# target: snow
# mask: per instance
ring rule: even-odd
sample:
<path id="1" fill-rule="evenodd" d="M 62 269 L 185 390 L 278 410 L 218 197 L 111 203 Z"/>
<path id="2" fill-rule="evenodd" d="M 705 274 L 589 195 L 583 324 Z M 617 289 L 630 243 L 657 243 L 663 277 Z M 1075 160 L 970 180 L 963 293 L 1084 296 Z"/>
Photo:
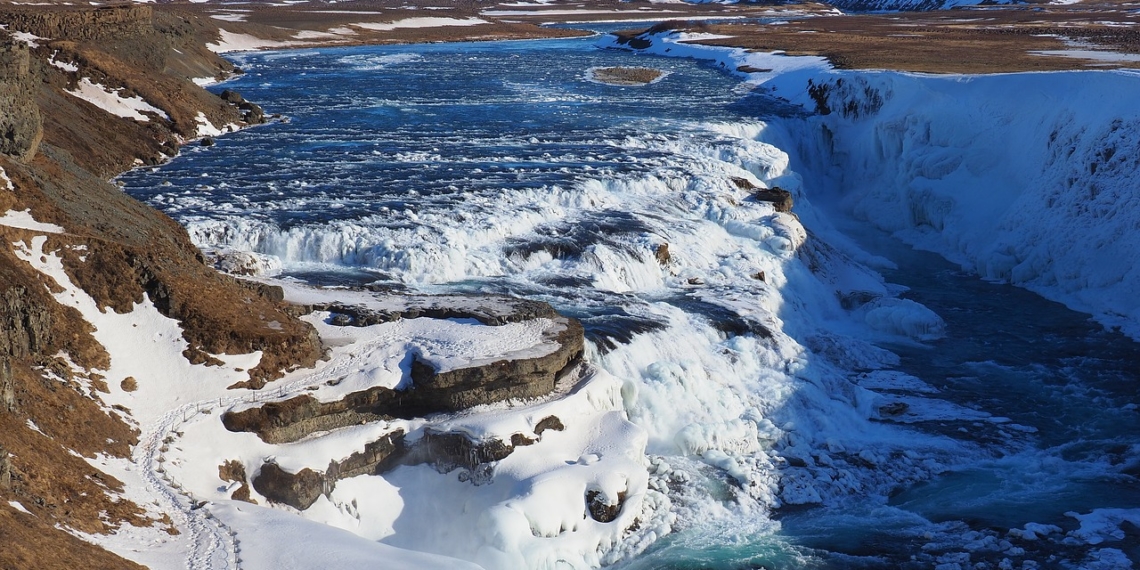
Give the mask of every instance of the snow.
<path id="1" fill-rule="evenodd" d="M 348 27 L 331 28 L 326 31 L 302 30 L 293 35 L 295 39 L 304 40 L 338 38 L 346 36 L 356 35 L 356 31 Z"/>
<path id="2" fill-rule="evenodd" d="M 1117 96 L 1140 88 L 1140 75 L 1129 71 L 1086 71 L 966 76 L 832 70 L 824 59 L 685 44 L 685 34 L 668 33 L 654 36 L 648 53 L 711 60 L 732 71 L 744 65 L 773 71 L 740 73 L 744 80 L 814 111 L 815 103 L 807 93 L 808 82 L 847 81 L 844 88 L 832 89 L 833 109 L 850 101 L 857 114 L 839 112 L 765 127 L 756 137 L 791 151 L 798 172 L 813 179 L 813 195 L 839 200 L 844 207 L 919 248 L 932 250 L 989 279 L 1013 283 L 1093 315 L 1102 323 L 1140 339 L 1140 300 L 1132 292 L 1140 290 L 1140 268 L 1130 261 L 1140 249 L 1140 234 L 1129 229 L 1136 225 L 1140 199 L 1130 182 L 1128 157 L 1140 155 L 1140 112 Z M 913 336 L 937 337 L 938 324 L 920 312 L 899 313 L 896 309 L 871 315 L 870 324 Z M 869 99 L 867 93 L 879 94 L 881 105 Z M 823 126 L 833 135 L 820 137 Z"/>
<path id="3" fill-rule="evenodd" d="M 32 513 L 18 501 L 9 501 L 8 504 L 12 507 L 19 511 L 28 514 Z"/>
<path id="4" fill-rule="evenodd" d="M 652 44 L 643 51 L 657 55 L 713 61 L 721 67 L 742 77 L 748 84 L 757 86 L 765 83 L 776 77 L 798 72 L 818 73 L 831 69 L 830 65 L 825 58 L 813 56 L 788 57 L 781 52 L 754 52 L 744 49 L 701 45 L 694 42 L 704 39 L 714 39 L 722 37 L 712 34 L 681 32 L 668 32 L 651 36 Z M 609 36 L 601 41 L 602 47 L 623 48 L 615 36 Z M 737 70 L 745 66 L 766 71 L 745 73 Z"/>
<path id="5" fill-rule="evenodd" d="M 107 379 L 110 392 L 102 397 L 107 404 L 126 409 L 144 431 L 130 461 L 100 457 L 88 461 L 126 483 L 125 497 L 145 506 L 152 518 L 168 512 L 183 535 L 164 536 L 160 529 L 125 527 L 112 536 L 83 536 L 126 557 L 159 568 L 229 566 L 239 557 L 248 564 L 305 568 L 316 562 L 374 560 L 428 567 L 473 567 L 443 557 L 410 552 L 425 549 L 502 568 L 540 565 L 568 557 L 579 565 L 595 566 L 622 549 L 623 530 L 642 513 L 641 504 L 648 490 L 643 459 L 646 434 L 621 415 L 621 382 L 603 371 L 592 371 L 576 385 L 564 387 L 558 398 L 490 406 L 476 414 L 355 426 L 292 444 L 269 446 L 252 434 L 227 432 L 218 420 L 222 411 L 299 393 L 338 394 L 375 385 L 396 385 L 406 373 L 391 356 L 414 350 L 443 369 L 494 360 L 542 356 L 555 348 L 547 338 L 562 326 L 556 320 L 540 319 L 491 327 L 464 320 L 411 319 L 362 328 L 327 325 L 320 313 L 309 318 L 333 348 L 329 361 L 312 370 L 294 372 L 269 391 L 227 390 L 260 361 L 260 353 L 216 356 L 225 364 L 215 367 L 192 365 L 181 355 L 187 346 L 177 322 L 160 314 L 148 298 L 124 314 L 101 310 L 94 300 L 71 282 L 58 255 L 45 249 L 46 236 L 16 243 L 16 256 L 57 283 L 56 300 L 79 311 L 95 328 L 94 337 L 111 355 L 109 369 L 97 371 Z M 401 467 L 385 478 L 365 476 L 343 482 L 304 517 L 355 531 L 356 536 L 282 511 L 254 507 L 227 500 L 232 488 L 218 478 L 218 465 L 238 458 L 252 475 L 267 456 L 294 470 L 308 465 L 319 469 L 398 427 L 417 440 L 426 429 L 508 440 L 517 433 L 537 440 L 494 466 L 494 480 L 478 486 L 426 467 Z M 595 490 L 612 499 L 625 495 L 625 506 L 616 525 L 590 520 L 583 507 L 587 490 Z M 567 427 L 534 434 L 536 423 L 553 414 Z M 343 297 L 338 292 L 309 291 L 326 302 Z M 298 538 L 282 541 L 282 536 L 311 538 L 315 534 L 323 537 L 319 547 Z M 120 383 L 127 377 L 136 378 L 137 390 L 125 392 Z M 416 508 L 408 511 L 386 498 L 402 497 Z M 419 525 L 424 532 L 391 533 L 393 528 Z M 192 506 L 203 498 L 214 502 L 207 510 Z M 439 518 L 423 516 L 424 511 L 440 513 Z M 381 299 L 378 304 L 392 306 L 393 299 Z M 373 542 L 384 537 L 391 545 Z"/>
<path id="6" fill-rule="evenodd" d="M 248 13 L 231 13 L 211 14 L 210 17 L 218 20 L 232 22 L 244 22 L 248 17 Z"/>
<path id="7" fill-rule="evenodd" d="M 1029 52 L 1035 55 L 1050 56 L 1058 56 L 1079 59 L 1084 59 L 1097 61 L 1114 63 L 1123 62 L 1140 62 L 1140 54 L 1133 54 L 1109 51 L 1085 49 L 1068 49 L 1064 50 L 1041 50 Z"/>
<path id="8" fill-rule="evenodd" d="M 224 29 L 219 29 L 220 40 L 216 43 L 207 43 L 207 47 L 216 53 L 225 53 L 241 51 L 248 51 L 266 49 L 280 49 L 294 44 L 294 42 L 262 39 L 249 34 L 234 33 Z"/>
<path id="9" fill-rule="evenodd" d="M 357 23 L 351 25 L 362 28 L 379 31 L 389 31 L 397 29 L 414 28 L 425 28 L 459 26 L 470 26 L 489 23 L 485 20 L 474 17 L 465 18 L 433 17 L 419 17 L 415 18 L 409 18 L 388 23 Z"/>
<path id="10" fill-rule="evenodd" d="M 194 122 L 198 123 L 198 128 L 197 137 L 220 137 L 226 133 L 234 130 L 235 125 L 226 125 L 226 131 L 215 127 L 210 121 L 206 114 L 200 111 L 194 118 Z"/>
<path id="11" fill-rule="evenodd" d="M 26 422 L 26 426 L 33 431 L 42 435 L 47 436 L 30 418 Z"/>
<path id="12" fill-rule="evenodd" d="M 9 32 L 14 39 L 25 43 L 32 48 L 38 48 L 39 44 L 34 40 L 45 40 L 48 38 L 43 38 L 28 32 L 20 31 Z"/>
<path id="13" fill-rule="evenodd" d="M 168 120 L 171 118 L 163 111 L 149 104 L 141 96 L 125 97 L 118 94 L 121 89 L 111 90 L 100 84 L 93 83 L 90 78 L 84 77 L 79 82 L 76 90 L 65 90 L 69 94 L 86 101 L 114 115 L 143 122 L 149 122 L 150 118 L 142 113 L 152 113 Z"/>
<path id="14" fill-rule="evenodd" d="M 79 68 L 77 64 L 73 63 L 61 61 L 54 59 L 58 52 L 53 52 L 52 56 L 49 59 L 49 63 L 54 66 L 65 71 L 74 73 L 78 71 Z"/>
<path id="15" fill-rule="evenodd" d="M 1066 516 L 1076 519 L 1080 524 L 1079 528 L 1067 534 L 1070 536 L 1091 545 L 1120 541 L 1126 537 L 1125 531 L 1121 526 L 1128 522 L 1133 528 L 1140 527 L 1140 509 L 1104 508 L 1094 510 L 1086 514 L 1071 512 L 1066 513 Z"/>
<path id="16" fill-rule="evenodd" d="M 314 523 L 282 511 L 238 502 L 226 502 L 209 506 L 210 512 L 234 529 L 240 537 L 242 565 L 248 568 L 272 568 L 284 570 L 306 570 L 316 568 L 370 568 L 374 567 L 397 568 L 477 570 L 478 566 L 455 559 L 401 549 L 363 538 L 349 532 L 319 523 Z"/>
<path id="17" fill-rule="evenodd" d="M 15 188 L 11 180 L 4 169 L 0 166 L 0 188 L 4 188 L 10 191 L 14 191 Z"/>
<path id="18" fill-rule="evenodd" d="M 0 225 L 11 227 L 24 229 L 32 231 L 58 234 L 64 232 L 64 228 L 54 224 L 44 223 L 36 221 L 31 214 L 30 209 L 22 211 L 8 210 L 0 219 Z M 9 183 L 9 189 L 11 189 L 10 182 Z M 3 180 L 7 180 L 6 176 Z"/>

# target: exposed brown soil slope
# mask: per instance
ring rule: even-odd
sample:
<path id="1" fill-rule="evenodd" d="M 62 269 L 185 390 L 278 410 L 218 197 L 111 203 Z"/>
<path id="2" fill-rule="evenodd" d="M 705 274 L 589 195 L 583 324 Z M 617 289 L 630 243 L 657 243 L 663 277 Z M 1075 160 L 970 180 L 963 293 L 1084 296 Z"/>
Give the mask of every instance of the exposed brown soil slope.
<path id="1" fill-rule="evenodd" d="M 0 189 L 0 212 L 29 209 L 36 220 L 62 225 L 66 233 L 50 236 L 44 249 L 59 253 L 71 278 L 109 311 L 128 311 L 147 295 L 165 315 L 181 321 L 191 361 L 206 359 L 204 353 L 245 353 L 260 349 L 266 356 L 250 373 L 250 384 L 258 386 L 280 375 L 283 369 L 313 364 L 320 355 L 320 343 L 311 327 L 288 314 L 280 303 L 206 266 L 184 232 L 174 221 L 125 195 L 107 179 L 133 165 L 160 163 L 196 132 L 200 112 L 215 125 L 242 123 L 242 111 L 195 85 L 189 78 L 229 74 L 233 66 L 203 47 L 218 34 L 212 24 L 181 13 L 143 6 L 53 8 L 0 5 L 0 24 L 41 37 L 32 48 L 0 31 L 0 163 L 16 190 Z M 12 243 L 29 241 L 33 233 L 0 225 L 0 271 L 0 545 L 0 568 L 134 568 L 132 564 L 65 533 L 58 526 L 88 533 L 105 533 L 126 522 L 135 525 L 168 524 L 146 518 L 139 506 L 117 496 L 122 484 L 79 457 L 127 457 L 138 435 L 119 411 L 106 408 L 98 399 L 107 381 L 91 370 L 108 368 L 108 355 L 90 334 L 91 328 L 75 310 L 60 305 L 49 295 L 58 287 L 13 254 Z M 66 92 L 75 89 L 83 78 L 119 91 L 122 97 L 140 96 L 170 118 L 151 114 L 146 122 L 118 117 Z M 19 503 L 32 514 L 18 512 L 9 502 Z M 79 66 L 71 72 L 51 62 Z"/>

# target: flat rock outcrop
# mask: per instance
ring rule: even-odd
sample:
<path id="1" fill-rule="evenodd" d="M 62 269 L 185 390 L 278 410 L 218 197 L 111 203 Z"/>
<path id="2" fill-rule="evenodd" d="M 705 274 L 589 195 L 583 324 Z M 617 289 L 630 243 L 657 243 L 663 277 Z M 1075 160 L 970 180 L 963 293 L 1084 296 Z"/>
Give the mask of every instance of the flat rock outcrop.
<path id="1" fill-rule="evenodd" d="M 526 434 L 516 433 L 508 440 L 494 438 L 475 440 L 466 433 L 425 429 L 414 442 L 409 442 L 404 431 L 398 429 L 369 444 L 362 450 L 340 461 L 332 460 L 322 473 L 306 467 L 293 473 L 270 461 L 263 464 L 252 483 L 255 490 L 271 501 L 289 505 L 300 510 L 308 509 L 321 495 L 330 495 L 335 488 L 337 481 L 361 475 L 380 475 L 399 465 L 429 464 L 442 473 L 464 468 L 460 479 L 477 485 L 488 480 L 493 464 L 511 455 L 517 447 L 533 445 L 546 430 L 561 431 L 565 428 L 557 416 L 547 416 L 533 427 L 533 438 Z M 613 506 L 600 507 L 605 512 L 614 511 L 613 519 L 617 516 Z"/>
<path id="2" fill-rule="evenodd" d="M 501 360 L 481 365 L 442 371 L 416 357 L 411 366 L 412 386 L 402 390 L 378 387 L 351 393 L 336 401 L 322 402 L 307 394 L 253 408 L 224 414 L 221 419 L 227 430 L 253 432 L 270 444 L 295 441 L 314 433 L 381 419 L 421 417 L 436 413 L 457 411 L 480 405 L 508 400 L 540 397 L 552 392 L 559 377 L 577 364 L 583 353 L 583 329 L 577 320 L 558 316 L 545 336 L 557 345 L 556 349 L 544 356 Z"/>

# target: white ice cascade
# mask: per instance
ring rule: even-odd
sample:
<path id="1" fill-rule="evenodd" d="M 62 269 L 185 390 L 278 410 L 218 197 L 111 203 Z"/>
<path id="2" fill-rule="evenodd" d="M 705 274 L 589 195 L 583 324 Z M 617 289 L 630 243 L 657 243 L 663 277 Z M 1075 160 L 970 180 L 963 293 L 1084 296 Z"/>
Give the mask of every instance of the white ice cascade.
<path id="1" fill-rule="evenodd" d="M 988 279 L 1010 282 L 1091 314 L 1107 326 L 1118 326 L 1133 338 L 1140 338 L 1140 266 L 1136 263 L 1140 250 L 1140 178 L 1140 110 L 1121 94 L 1140 89 L 1140 76 L 1131 72 L 1080 72 L 938 77 L 881 72 L 817 74 L 813 81 L 815 96 L 831 114 L 784 122 L 787 132 L 771 129 L 763 137 L 793 150 L 798 171 L 812 174 L 813 192 L 839 200 L 857 215 L 923 249 L 935 251 Z M 779 93 L 800 93 L 799 102 L 816 107 L 803 88 L 808 78 L 794 75 L 775 80 Z"/>

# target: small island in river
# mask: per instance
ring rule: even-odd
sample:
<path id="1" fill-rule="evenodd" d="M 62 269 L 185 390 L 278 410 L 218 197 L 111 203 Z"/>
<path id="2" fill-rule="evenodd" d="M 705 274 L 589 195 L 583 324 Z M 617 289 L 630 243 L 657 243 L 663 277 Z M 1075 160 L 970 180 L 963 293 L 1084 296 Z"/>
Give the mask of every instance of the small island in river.
<path id="1" fill-rule="evenodd" d="M 620 86 L 638 86 L 650 84 L 664 77 L 666 73 L 658 69 L 642 67 L 607 67 L 603 68 L 595 68 L 588 70 L 588 79 L 596 82 Z"/>

